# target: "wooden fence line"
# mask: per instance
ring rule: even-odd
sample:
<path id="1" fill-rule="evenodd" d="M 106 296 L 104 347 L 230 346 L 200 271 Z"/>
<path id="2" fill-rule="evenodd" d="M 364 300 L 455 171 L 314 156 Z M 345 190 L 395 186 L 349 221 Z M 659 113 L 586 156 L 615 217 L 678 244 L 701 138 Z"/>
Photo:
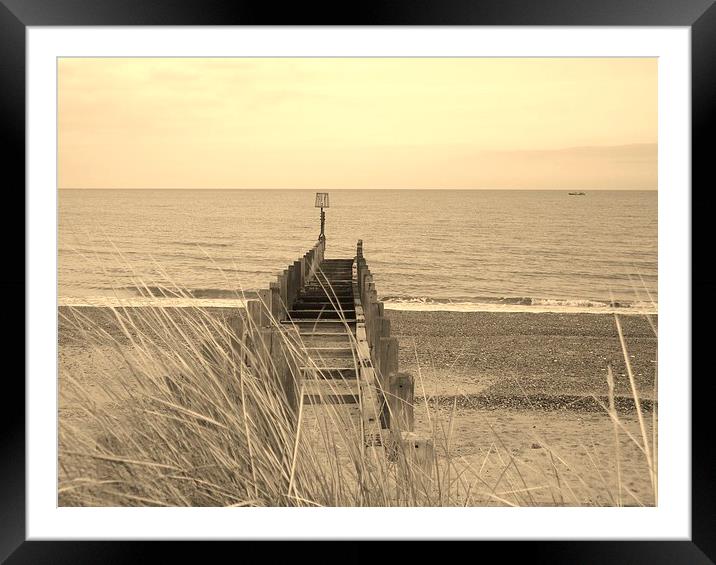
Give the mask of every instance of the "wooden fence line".
<path id="1" fill-rule="evenodd" d="M 397 337 L 391 336 L 391 322 L 385 311 L 383 302 L 379 301 L 374 280 L 363 253 L 363 241 L 358 239 L 354 264 L 354 281 L 355 295 L 360 297 L 360 305 L 356 299 L 357 338 L 361 373 L 360 383 L 362 399 L 365 404 L 363 422 L 364 426 L 375 424 L 371 418 L 375 410 L 379 417 L 382 437 L 390 437 L 396 448 L 399 460 L 415 466 L 424 480 L 432 480 L 435 461 L 433 440 L 414 432 L 414 381 L 411 375 L 399 372 L 399 346 Z M 363 393 L 364 389 L 375 390 L 375 401 L 369 394 Z M 374 427 L 366 433 L 367 441 L 371 441 Z M 369 358 L 364 359 L 360 352 Z"/>
<path id="2" fill-rule="evenodd" d="M 319 265 L 324 260 L 325 240 L 319 240 L 304 256 L 291 264 L 276 276 L 276 281 L 270 282 L 268 288 L 258 290 L 256 299 L 246 301 L 245 316 L 232 318 L 229 322 L 234 334 L 234 352 L 243 355 L 243 363 L 248 364 L 247 351 L 251 352 L 254 362 L 268 368 L 279 389 L 283 391 L 292 410 L 296 411 L 300 401 L 301 379 L 301 357 L 306 354 L 301 346 L 297 329 L 290 326 L 283 327 L 276 323 L 286 319 L 303 285 L 314 277 Z"/>

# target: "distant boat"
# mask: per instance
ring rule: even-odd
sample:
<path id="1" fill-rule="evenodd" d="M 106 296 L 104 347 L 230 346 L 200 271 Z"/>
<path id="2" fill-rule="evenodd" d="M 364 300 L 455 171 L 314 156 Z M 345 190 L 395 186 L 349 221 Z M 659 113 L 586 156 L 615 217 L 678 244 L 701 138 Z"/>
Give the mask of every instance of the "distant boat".
<path id="1" fill-rule="evenodd" d="M 570 192 L 567 194 L 572 195 L 586 195 L 586 193 L 584 192 Z"/>

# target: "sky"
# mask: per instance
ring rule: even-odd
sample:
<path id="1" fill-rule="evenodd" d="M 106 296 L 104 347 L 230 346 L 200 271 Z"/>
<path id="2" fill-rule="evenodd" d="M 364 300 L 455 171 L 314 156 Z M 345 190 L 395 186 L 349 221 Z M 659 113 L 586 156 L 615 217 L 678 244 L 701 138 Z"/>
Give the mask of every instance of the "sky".
<path id="1" fill-rule="evenodd" d="M 58 175 L 60 188 L 282 188 L 325 189 L 357 188 L 538 189 L 657 189 L 657 60 L 653 58 L 524 58 L 283 58 L 151 59 L 63 58 L 58 61 Z"/>

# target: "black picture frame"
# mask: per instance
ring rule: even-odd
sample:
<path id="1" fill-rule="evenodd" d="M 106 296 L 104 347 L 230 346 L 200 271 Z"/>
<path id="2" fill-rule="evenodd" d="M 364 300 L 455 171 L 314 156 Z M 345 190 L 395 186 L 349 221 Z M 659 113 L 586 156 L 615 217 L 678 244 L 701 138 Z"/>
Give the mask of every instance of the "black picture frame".
<path id="1" fill-rule="evenodd" d="M 692 354 L 713 348 L 707 323 L 712 315 L 709 304 L 716 290 L 716 278 L 710 274 L 711 239 L 706 220 L 711 220 L 715 187 L 710 140 L 716 130 L 716 7 L 711 0 L 531 0 L 441 0 L 388 0 L 347 4 L 336 2 L 291 3 L 279 8 L 269 2 L 201 0 L 0 0 L 0 110 L 3 142 L 6 215 L 1 225 L 7 267 L 0 285 L 6 296 L 4 335 L 5 364 L 4 399 L 1 415 L 0 496 L 0 560 L 15 563 L 145 562 L 160 556 L 163 562 L 171 558 L 171 551 L 180 551 L 184 558 L 200 555 L 203 561 L 212 561 L 212 553 L 225 551 L 224 544 L 177 544 L 142 542 L 55 542 L 25 541 L 25 389 L 18 373 L 24 366 L 25 319 L 19 296 L 32 300 L 25 292 L 25 247 L 19 241 L 25 234 L 24 196 L 25 176 L 25 39 L 27 26 L 186 25 L 465 25 L 594 26 L 690 26 L 692 38 L 692 300 L 706 307 L 692 309 Z M 692 536 L 690 541 L 604 541 L 482 542 L 476 557 L 482 560 L 493 555 L 555 563 L 712 563 L 716 558 L 716 474 L 710 417 L 716 386 L 710 370 L 699 373 L 692 364 Z M 353 562 L 376 557 L 373 549 L 361 547 L 330 550 L 324 554 Z M 237 559 L 268 559 L 264 544 L 243 542 Z M 412 550 L 424 554 L 424 544 L 414 543 L 400 551 L 404 560 Z M 291 543 L 285 550 L 299 554 L 306 549 Z M 11 359 L 19 362 L 17 371 L 6 370 Z"/>

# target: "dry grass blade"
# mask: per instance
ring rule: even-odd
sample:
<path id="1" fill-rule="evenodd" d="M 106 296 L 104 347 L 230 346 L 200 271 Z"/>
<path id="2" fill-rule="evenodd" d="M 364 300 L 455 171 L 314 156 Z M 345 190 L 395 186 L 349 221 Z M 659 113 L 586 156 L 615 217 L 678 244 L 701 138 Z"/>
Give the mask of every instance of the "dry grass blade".
<path id="1" fill-rule="evenodd" d="M 609 412 L 613 427 L 614 439 L 615 458 L 617 479 L 617 506 L 622 506 L 622 494 L 621 461 L 619 443 L 619 435 L 618 416 L 616 410 L 614 399 L 614 379 L 612 370 L 610 365 L 607 371 L 608 394 L 609 400 Z"/>
<path id="2" fill-rule="evenodd" d="M 629 357 L 625 340 L 618 314 L 614 316 L 621 347 L 626 367 L 632 394 L 636 410 L 645 453 L 649 469 L 652 492 L 656 500 L 656 478 L 655 469 L 650 446 L 647 435 L 639 397 L 631 364 Z"/>

